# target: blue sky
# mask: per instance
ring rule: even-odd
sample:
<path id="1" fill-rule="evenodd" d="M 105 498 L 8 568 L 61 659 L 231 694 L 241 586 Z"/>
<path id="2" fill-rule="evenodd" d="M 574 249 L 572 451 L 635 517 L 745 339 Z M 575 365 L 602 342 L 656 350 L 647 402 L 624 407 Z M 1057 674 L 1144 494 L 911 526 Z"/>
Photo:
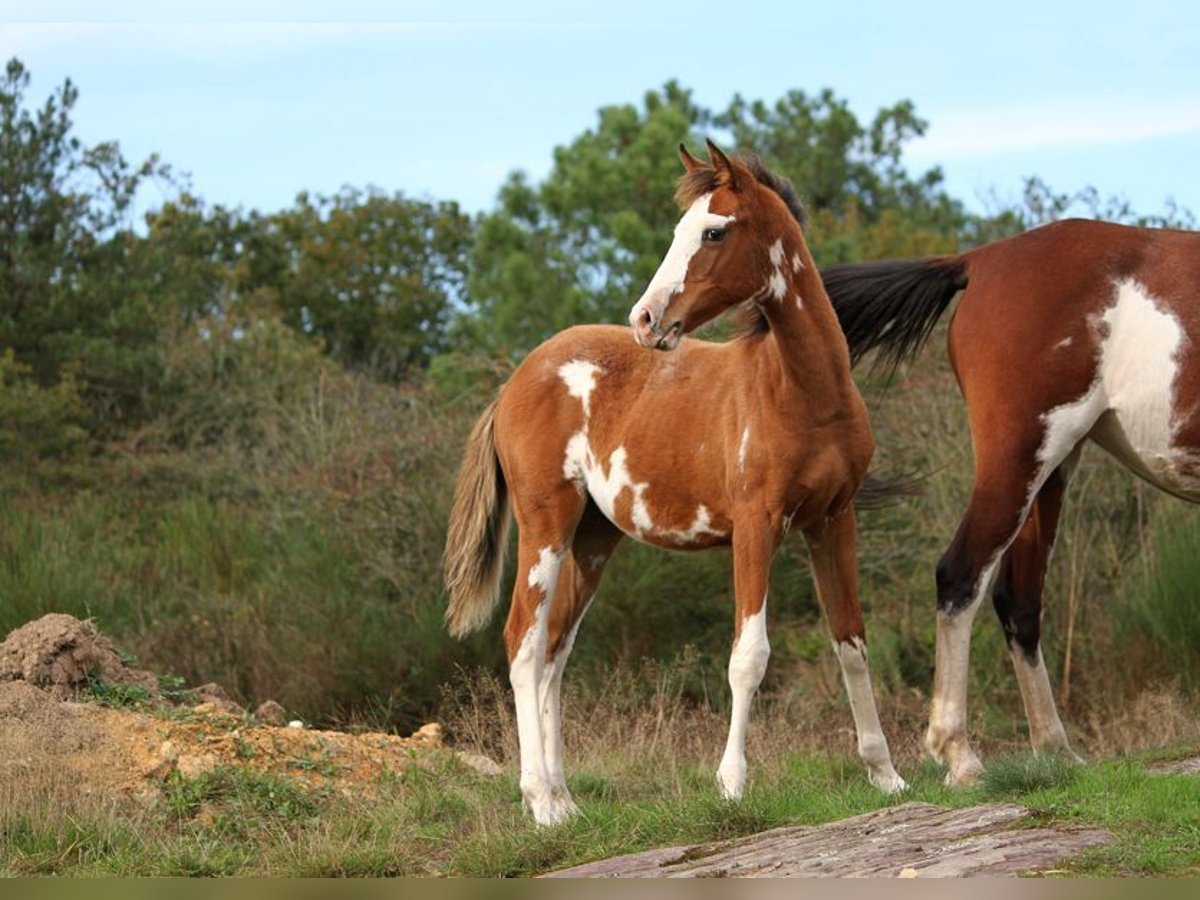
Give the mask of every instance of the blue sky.
<path id="1" fill-rule="evenodd" d="M 771 102 L 789 90 L 832 88 L 864 120 L 899 99 L 911 99 L 930 126 L 926 137 L 909 145 L 905 160 L 911 172 L 941 165 L 949 192 L 980 212 L 1018 198 L 1023 176 L 1038 175 L 1060 192 L 1092 187 L 1128 198 L 1138 212 L 1162 212 L 1168 196 L 1200 216 L 1200 3 L 989 3 L 989 15 L 973 15 L 962 2 L 804 4 L 606 3 L 602 10 L 559 2 L 508 3 L 506 22 L 495 21 L 496 3 L 440 2 L 430 23 L 431 3 L 210 3 L 169 5 L 178 22 L 163 18 L 161 2 L 108 2 L 102 6 L 112 21 L 95 22 L 95 3 L 1 1 L 0 54 L 19 57 L 34 76 L 29 99 L 39 104 L 67 76 L 80 88 L 76 131 L 87 143 L 116 138 L 130 160 L 156 152 L 177 170 L 189 173 L 194 191 L 206 201 L 268 212 L 290 205 L 298 191 L 331 192 L 346 184 L 459 202 L 472 211 L 490 208 L 505 174 L 522 168 L 536 181 L 549 171 L 553 150 L 595 124 L 599 106 L 640 102 L 645 92 L 675 78 L 709 109 L 721 110 L 735 94 Z M 561 21 L 575 7 L 593 21 Z"/>

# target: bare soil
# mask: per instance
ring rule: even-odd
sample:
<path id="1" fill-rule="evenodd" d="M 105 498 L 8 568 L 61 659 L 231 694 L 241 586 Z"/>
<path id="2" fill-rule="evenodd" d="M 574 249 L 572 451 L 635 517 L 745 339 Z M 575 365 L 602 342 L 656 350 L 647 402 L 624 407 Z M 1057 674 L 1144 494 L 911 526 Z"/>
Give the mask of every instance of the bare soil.
<path id="1" fill-rule="evenodd" d="M 88 790 L 117 797 L 152 794 L 173 771 L 191 777 L 225 766 L 283 775 L 308 783 L 330 785 L 347 794 L 367 791 L 383 777 L 443 752 L 440 726 L 430 723 L 408 738 L 375 732 L 353 734 L 286 725 L 279 704 L 264 703 L 254 715 L 242 709 L 214 684 L 187 693 L 184 703 L 165 700 L 155 675 L 127 665 L 106 638 L 88 622 L 53 613 L 12 632 L 0 646 L 0 792 L 12 795 L 13 782 L 39 772 L 55 771 L 63 783 L 88 786 Z M 98 685 L 110 694 L 136 687 L 139 708 L 116 708 L 92 702 Z M 485 767 L 488 761 L 466 758 L 466 764 Z"/>

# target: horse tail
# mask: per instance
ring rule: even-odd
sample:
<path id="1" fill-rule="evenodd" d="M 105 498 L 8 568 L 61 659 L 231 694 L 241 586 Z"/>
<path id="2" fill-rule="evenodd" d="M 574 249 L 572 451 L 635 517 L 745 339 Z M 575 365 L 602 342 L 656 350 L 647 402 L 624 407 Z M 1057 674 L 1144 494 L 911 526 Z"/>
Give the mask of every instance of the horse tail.
<path id="1" fill-rule="evenodd" d="M 464 456 L 457 478 L 444 555 L 444 571 L 449 600 L 445 621 L 451 636 L 461 637 L 484 626 L 495 608 L 508 544 L 507 537 L 510 523 L 508 490 L 494 445 L 494 416 L 498 400 L 494 400 L 477 420 L 468 439 Z"/>
<path id="2" fill-rule="evenodd" d="M 880 476 L 869 472 L 858 488 L 853 501 L 856 509 L 878 509 L 891 505 L 894 501 L 919 495 L 923 492 L 925 476 L 913 475 Z"/>
<path id="3" fill-rule="evenodd" d="M 876 364 L 891 369 L 903 361 L 915 357 L 955 295 L 966 287 L 968 281 L 964 256 L 941 256 L 909 261 L 886 261 L 834 266 L 822 271 L 822 278 L 850 349 L 852 363 L 857 363 L 870 349 L 881 348 Z"/>

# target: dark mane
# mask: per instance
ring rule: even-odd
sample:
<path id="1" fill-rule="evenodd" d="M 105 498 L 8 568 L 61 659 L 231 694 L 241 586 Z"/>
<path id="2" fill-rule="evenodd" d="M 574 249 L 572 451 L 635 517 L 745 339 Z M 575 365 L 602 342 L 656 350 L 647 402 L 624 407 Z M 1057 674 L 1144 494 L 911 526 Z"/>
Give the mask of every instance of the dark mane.
<path id="1" fill-rule="evenodd" d="M 749 151 L 740 151 L 732 157 L 732 161 L 741 165 L 751 172 L 757 182 L 769 188 L 781 198 L 803 232 L 807 229 L 808 219 L 807 214 L 797 195 L 793 183 L 787 178 L 769 171 L 756 153 Z M 712 164 L 704 164 L 679 177 L 675 194 L 676 201 L 682 209 L 687 209 L 697 198 L 714 191 L 722 185 L 721 176 Z"/>
<path id="2" fill-rule="evenodd" d="M 802 231 L 806 231 L 808 222 L 807 214 L 797 195 L 793 183 L 787 178 L 769 171 L 755 152 L 743 150 L 733 156 L 731 161 L 746 168 L 758 182 L 778 195 L 794 218 Z M 723 183 L 722 174 L 710 163 L 706 163 L 687 172 L 678 179 L 675 195 L 676 203 L 685 210 L 697 199 L 718 189 Z M 740 305 L 740 316 L 742 322 L 738 330 L 740 336 L 750 336 L 764 333 L 770 330 L 768 321 L 757 302 L 749 301 Z"/>

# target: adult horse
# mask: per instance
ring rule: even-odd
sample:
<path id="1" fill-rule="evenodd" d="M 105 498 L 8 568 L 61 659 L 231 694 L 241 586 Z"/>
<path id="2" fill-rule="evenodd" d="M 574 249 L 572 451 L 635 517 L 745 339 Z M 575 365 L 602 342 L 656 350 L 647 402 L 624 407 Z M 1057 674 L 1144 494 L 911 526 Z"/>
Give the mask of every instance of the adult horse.
<path id="1" fill-rule="evenodd" d="M 559 698 L 560 680 L 579 625 L 610 555 L 624 534 L 667 549 L 692 550 L 732 545 L 735 603 L 734 638 L 728 672 L 732 695 L 731 725 L 717 776 L 724 797 L 740 798 L 746 778 L 744 743 L 750 704 L 767 664 L 766 602 L 770 559 L 791 525 L 803 532 L 853 711 L 860 753 L 872 782 L 888 793 L 906 786 L 894 770 L 873 700 L 857 586 L 855 500 L 874 449 L 865 407 L 851 376 L 849 352 L 802 235 L 802 215 L 789 182 L 766 171 L 754 158 L 730 159 L 709 143 L 710 163 L 680 151 L 685 168 L 676 196 L 684 213 L 663 263 L 630 317 L 634 327 L 584 326 L 568 329 L 535 348 L 478 420 L 470 437 L 456 488 L 446 548 L 447 624 L 459 636 L 485 623 L 497 599 L 511 506 L 519 529 L 517 575 L 504 634 L 518 723 L 522 795 L 538 824 L 557 823 L 575 811 L 563 772 Z M 744 337 L 721 345 L 682 337 L 736 303 L 750 304 L 753 323 Z"/>
<path id="2" fill-rule="evenodd" d="M 822 275 L 855 359 L 876 346 L 893 363 L 917 352 L 952 299 L 962 292 L 948 335 L 950 358 L 967 407 L 975 459 L 974 488 L 957 532 L 938 565 L 936 668 L 926 747 L 934 757 L 948 762 L 947 783 L 967 783 L 982 770 L 965 729 L 970 627 L 994 573 L 999 570 L 993 601 L 1008 643 L 1029 724 L 1032 748 L 1073 755 L 1053 698 L 1040 646 L 1044 575 L 1056 533 L 1064 492 L 1084 441 L 1091 439 L 1138 475 L 1163 490 L 1193 501 L 1200 500 L 1200 341 L 1200 233 L 1130 227 L 1088 220 L 1066 220 L 976 248 L 957 256 L 833 267 Z"/>

